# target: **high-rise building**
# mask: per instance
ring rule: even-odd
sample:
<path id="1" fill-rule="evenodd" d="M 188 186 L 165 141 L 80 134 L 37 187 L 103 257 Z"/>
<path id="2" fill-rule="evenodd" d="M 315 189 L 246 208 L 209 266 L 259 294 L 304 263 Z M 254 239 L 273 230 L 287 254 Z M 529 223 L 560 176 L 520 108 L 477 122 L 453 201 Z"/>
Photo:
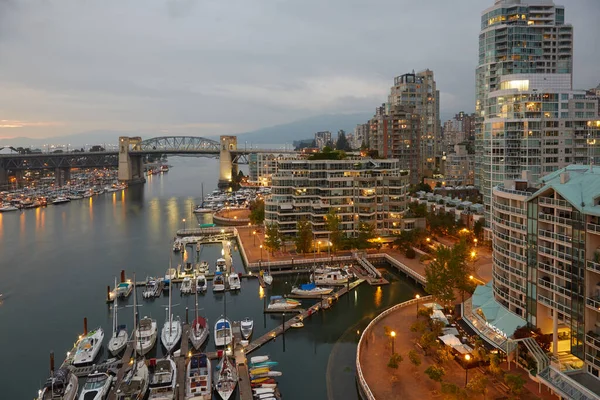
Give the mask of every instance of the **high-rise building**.
<path id="1" fill-rule="evenodd" d="M 466 144 L 462 143 L 453 145 L 453 150 L 446 155 L 446 159 L 443 163 L 443 174 L 446 185 L 451 186 L 469 186 L 474 184 L 474 155 L 469 153 Z"/>
<path id="2" fill-rule="evenodd" d="M 332 136 L 330 131 L 323 131 L 319 132 L 315 132 L 315 141 L 317 148 L 322 149 L 330 143 L 332 143 Z"/>
<path id="3" fill-rule="evenodd" d="M 400 106 L 410 106 L 414 107 L 414 113 L 420 116 L 420 120 L 419 157 L 420 157 L 419 176 L 430 176 L 436 168 L 436 161 L 441 143 L 441 126 L 439 114 L 439 92 L 437 89 L 433 71 L 428 69 L 417 73 L 410 73 L 395 77 L 393 86 L 388 97 L 387 109 L 388 113 L 393 107 Z"/>
<path id="4" fill-rule="evenodd" d="M 357 124 L 357 125 L 354 131 L 354 140 L 353 147 L 357 149 L 362 147 L 363 144 L 368 146 L 369 136 L 369 122 L 364 124 Z"/>
<path id="5" fill-rule="evenodd" d="M 572 163 L 587 163 L 585 133 L 587 122 L 598 118 L 598 100 L 586 95 L 586 91 L 574 91 L 572 86 L 573 27 L 565 22 L 564 7 L 555 5 L 552 0 L 496 0 L 494 5 L 483 12 L 481 22 L 479 65 L 477 69 L 476 128 L 476 170 L 475 183 L 482 192 L 487 224 L 490 225 L 493 188 L 506 180 L 519 179 L 523 170 L 530 171 L 534 180 Z"/>

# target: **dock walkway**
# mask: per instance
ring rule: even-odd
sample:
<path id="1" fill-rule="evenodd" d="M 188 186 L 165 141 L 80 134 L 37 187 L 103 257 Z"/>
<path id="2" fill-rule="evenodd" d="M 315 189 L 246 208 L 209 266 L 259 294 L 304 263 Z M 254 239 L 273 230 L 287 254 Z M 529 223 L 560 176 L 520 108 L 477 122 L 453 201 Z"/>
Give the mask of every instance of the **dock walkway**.
<path id="1" fill-rule="evenodd" d="M 180 353 L 174 360 L 176 364 L 178 373 L 177 376 L 177 387 L 178 391 L 176 394 L 176 398 L 180 400 L 185 400 L 185 392 L 186 364 L 186 359 L 189 347 L 189 339 L 188 341 L 190 325 L 186 323 L 187 324 L 183 324 L 182 331 Z"/>
<path id="2" fill-rule="evenodd" d="M 246 354 L 244 348 L 241 344 L 243 337 L 241 333 L 241 326 L 239 321 L 234 321 L 232 324 L 232 331 L 233 333 L 235 346 L 234 351 L 235 363 L 237 370 L 239 379 L 238 380 L 238 391 L 240 395 L 240 400 L 253 400 L 251 384 L 247 364 Z"/>
<path id="3" fill-rule="evenodd" d="M 123 380 L 126 373 L 131 367 L 129 363 L 134 352 L 134 347 L 131 341 L 127 346 L 124 354 L 121 359 L 121 366 L 118 371 L 113 387 L 109 393 L 108 400 L 116 400 L 116 391 L 119 386 Z"/>

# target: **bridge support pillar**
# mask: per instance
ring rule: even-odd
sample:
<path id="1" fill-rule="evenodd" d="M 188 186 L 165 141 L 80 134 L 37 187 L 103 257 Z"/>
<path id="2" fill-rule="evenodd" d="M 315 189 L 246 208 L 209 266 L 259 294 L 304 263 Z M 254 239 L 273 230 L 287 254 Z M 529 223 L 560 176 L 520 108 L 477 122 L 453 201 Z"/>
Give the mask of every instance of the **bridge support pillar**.
<path id="1" fill-rule="evenodd" d="M 237 136 L 220 136 L 220 169 L 218 185 L 219 189 L 224 189 L 230 187 L 232 180 L 232 167 L 233 167 L 231 151 L 237 150 Z"/>
<path id="2" fill-rule="evenodd" d="M 64 185 L 63 174 L 62 176 L 63 169 L 57 167 L 56 169 L 55 167 L 55 186 L 57 187 L 61 187 Z"/>
<path id="3" fill-rule="evenodd" d="M 119 181 L 131 184 L 144 183 L 145 181 L 143 166 L 143 156 L 130 153 L 130 149 L 136 149 L 139 145 L 141 141 L 141 137 L 119 137 L 119 153 L 118 176 Z"/>

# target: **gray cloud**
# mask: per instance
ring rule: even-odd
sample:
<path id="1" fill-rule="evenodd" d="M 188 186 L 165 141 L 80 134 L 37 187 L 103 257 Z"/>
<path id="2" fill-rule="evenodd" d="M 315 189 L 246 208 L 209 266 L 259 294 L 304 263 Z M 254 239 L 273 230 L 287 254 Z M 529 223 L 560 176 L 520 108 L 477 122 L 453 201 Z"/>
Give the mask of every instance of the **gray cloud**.
<path id="1" fill-rule="evenodd" d="M 0 130 L 0 137 L 10 135 L 48 136 L 96 129 L 193 131 L 204 135 L 240 132 L 323 113 L 370 111 L 385 100 L 394 76 L 413 70 L 433 69 L 442 97 L 441 108 L 444 117 L 461 110 L 473 111 L 480 18 L 481 10 L 493 4 L 492 0 L 429 1 L 367 0 L 130 0 L 126 1 L 76 0 L 0 0 L 0 116 L 0 120 L 24 121 L 23 128 Z M 564 0 L 567 20 L 575 25 L 575 85 L 580 88 L 596 86 L 600 80 L 598 69 L 600 49 L 596 39 L 600 32 L 595 20 L 600 11 L 599 0 Z"/>

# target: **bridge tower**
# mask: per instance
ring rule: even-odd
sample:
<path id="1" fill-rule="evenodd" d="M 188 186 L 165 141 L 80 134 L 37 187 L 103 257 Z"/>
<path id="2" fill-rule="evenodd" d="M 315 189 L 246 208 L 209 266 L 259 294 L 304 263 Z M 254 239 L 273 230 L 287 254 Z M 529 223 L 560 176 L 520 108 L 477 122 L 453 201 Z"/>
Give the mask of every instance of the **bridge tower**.
<path id="1" fill-rule="evenodd" d="M 143 183 L 145 182 L 143 167 L 143 155 L 130 154 L 130 150 L 139 150 L 139 146 L 142 140 L 141 137 L 123 137 L 125 136 L 119 138 L 119 153 L 118 176 L 119 181 L 130 184 Z"/>
<path id="2" fill-rule="evenodd" d="M 224 189 L 229 187 L 232 181 L 232 171 L 233 165 L 231 151 L 237 150 L 237 136 L 220 136 L 220 170 L 218 186 L 219 188 Z"/>

